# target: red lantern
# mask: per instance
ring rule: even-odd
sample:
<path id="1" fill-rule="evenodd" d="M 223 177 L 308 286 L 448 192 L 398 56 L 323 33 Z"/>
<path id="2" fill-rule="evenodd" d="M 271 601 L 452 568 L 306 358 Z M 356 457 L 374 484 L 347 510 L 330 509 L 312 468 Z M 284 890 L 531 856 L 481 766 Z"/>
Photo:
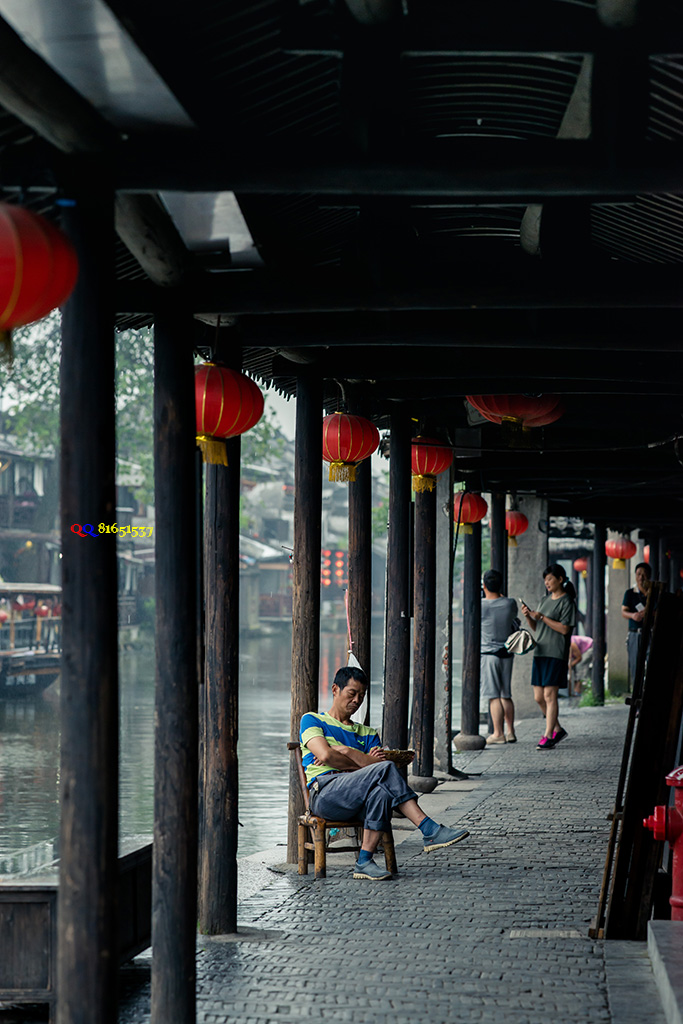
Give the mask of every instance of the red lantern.
<path id="1" fill-rule="evenodd" d="M 78 268 L 76 253 L 70 241 L 56 225 L 37 214 L 18 206 L 0 203 L 0 330 L 8 332 L 13 328 L 31 323 L 42 318 L 67 300 L 76 283 Z"/>
<path id="2" fill-rule="evenodd" d="M 411 446 L 412 478 L 413 491 L 419 492 L 430 491 L 434 489 L 436 476 L 448 469 L 452 465 L 453 455 L 451 449 L 440 444 L 437 440 L 420 436 L 412 440 Z"/>
<path id="3" fill-rule="evenodd" d="M 472 529 L 471 524 L 479 522 L 483 519 L 489 509 L 487 503 L 480 495 L 467 492 L 459 492 L 454 495 L 454 520 L 456 523 L 460 522 L 463 533 L 472 533 Z"/>
<path id="4" fill-rule="evenodd" d="M 629 538 L 622 537 L 615 540 L 608 540 L 605 544 L 605 551 L 607 556 L 613 559 L 612 567 L 615 569 L 624 569 L 626 566 L 626 560 L 631 558 L 636 554 L 637 546 Z"/>
<path id="5" fill-rule="evenodd" d="M 645 545 L 643 553 L 644 562 L 649 565 L 650 557 L 650 547 L 649 545 Z"/>
<path id="6" fill-rule="evenodd" d="M 330 464 L 329 481 L 356 481 L 356 464 L 368 457 L 377 449 L 379 442 L 379 432 L 373 423 L 364 417 L 338 412 L 325 416 L 323 422 L 323 459 Z"/>
<path id="7" fill-rule="evenodd" d="M 50 610 L 48 606 L 44 604 L 40 604 L 35 610 L 35 614 L 37 617 L 44 618 L 48 616 Z"/>
<path id="8" fill-rule="evenodd" d="M 581 573 L 584 578 L 586 577 L 588 569 L 588 561 L 586 557 L 582 557 L 574 560 L 573 567 L 576 572 Z"/>
<path id="9" fill-rule="evenodd" d="M 201 450 L 204 462 L 227 465 L 227 454 L 223 440 L 247 432 L 261 419 L 264 407 L 263 395 L 257 385 L 244 374 L 213 363 L 206 363 L 195 367 L 195 394 L 197 442 Z"/>
<path id="10" fill-rule="evenodd" d="M 508 534 L 508 545 L 512 547 L 517 547 L 517 542 L 516 537 L 524 533 L 528 528 L 528 518 L 522 513 L 516 510 L 510 510 L 506 512 L 506 530 Z"/>
<path id="11" fill-rule="evenodd" d="M 0 626 L 6 622 L 9 617 L 8 613 L 5 609 L 0 609 Z"/>
<path id="12" fill-rule="evenodd" d="M 559 396 L 551 395 L 530 396 L 524 395 L 467 395 L 467 401 L 489 421 L 501 425 L 503 429 L 503 438 L 513 446 L 523 444 L 522 437 L 530 428 L 540 427 L 554 422 L 561 417 L 564 411 L 564 406 Z"/>

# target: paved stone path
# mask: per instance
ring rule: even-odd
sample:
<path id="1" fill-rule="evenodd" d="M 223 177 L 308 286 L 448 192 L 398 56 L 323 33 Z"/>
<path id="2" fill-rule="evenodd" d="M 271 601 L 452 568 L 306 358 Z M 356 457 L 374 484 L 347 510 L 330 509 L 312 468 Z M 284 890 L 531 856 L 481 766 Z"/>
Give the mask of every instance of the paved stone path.
<path id="1" fill-rule="evenodd" d="M 536 751 L 540 718 L 519 724 L 519 743 L 456 756 L 456 767 L 481 775 L 466 782 L 447 781 L 421 803 L 430 814 L 451 825 L 468 826 L 472 836 L 455 847 L 426 855 L 413 827 L 396 828 L 400 877 L 384 883 L 352 880 L 348 855 L 329 856 L 327 880 L 267 871 L 258 890 L 241 902 L 238 936 L 198 941 L 197 1020 L 205 1024 L 299 1024 L 303 1018 L 370 1024 L 400 1024 L 493 1021 L 631 1024 L 662 1021 L 644 943 L 606 943 L 588 938 L 589 920 L 595 915 L 627 716 L 624 704 L 598 709 L 561 708 L 569 737 L 553 751 Z M 138 981 L 146 963 L 139 959 L 129 973 L 120 1016 L 121 1024 L 145 1024 L 149 1019 L 149 985 Z"/>

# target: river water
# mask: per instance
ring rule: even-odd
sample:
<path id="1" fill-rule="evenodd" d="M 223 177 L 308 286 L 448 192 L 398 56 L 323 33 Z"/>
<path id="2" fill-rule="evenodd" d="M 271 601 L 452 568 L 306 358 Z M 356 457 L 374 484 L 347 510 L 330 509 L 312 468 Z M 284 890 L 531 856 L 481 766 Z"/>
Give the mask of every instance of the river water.
<path id="1" fill-rule="evenodd" d="M 286 628 L 271 635 L 240 639 L 239 744 L 239 856 L 243 856 L 286 843 L 287 832 L 289 732 L 291 659 L 291 630 Z M 37 699 L 0 701 L 0 876 L 16 875 L 49 864 L 57 854 L 56 841 L 59 834 L 59 699 L 50 689 Z M 120 837 L 151 837 L 153 821 L 153 773 L 154 653 L 151 639 L 137 650 L 120 652 Z M 346 663 L 347 641 L 345 633 L 321 633 L 320 709 L 327 710 L 331 702 L 331 684 L 337 668 Z M 372 724 L 381 725 L 383 645 L 382 622 L 378 622 L 372 640 L 373 681 L 371 685 Z"/>

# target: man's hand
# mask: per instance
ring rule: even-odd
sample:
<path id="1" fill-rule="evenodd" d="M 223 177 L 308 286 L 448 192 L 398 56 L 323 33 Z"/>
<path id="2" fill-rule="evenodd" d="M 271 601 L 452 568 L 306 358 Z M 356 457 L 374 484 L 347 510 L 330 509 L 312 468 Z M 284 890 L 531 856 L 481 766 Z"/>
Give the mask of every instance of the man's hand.
<path id="1" fill-rule="evenodd" d="M 373 747 L 369 752 L 369 756 L 379 761 L 386 761 L 386 752 L 385 748 L 379 747 Z"/>
<path id="2" fill-rule="evenodd" d="M 637 611 L 632 614 L 632 619 L 638 623 L 642 622 L 645 614 L 644 610 L 642 611 Z"/>

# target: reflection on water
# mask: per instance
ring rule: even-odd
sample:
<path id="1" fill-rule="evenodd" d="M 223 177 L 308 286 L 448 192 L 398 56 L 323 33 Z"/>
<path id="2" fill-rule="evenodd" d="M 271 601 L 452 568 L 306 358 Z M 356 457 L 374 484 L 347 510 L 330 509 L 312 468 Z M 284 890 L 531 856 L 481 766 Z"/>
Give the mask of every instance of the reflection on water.
<path id="1" fill-rule="evenodd" d="M 240 640 L 239 779 L 239 856 L 243 856 L 287 842 L 288 752 L 290 709 L 291 634 L 288 629 L 273 635 Z M 58 782 L 59 756 L 59 712 L 57 696 L 48 690 L 42 698 L 0 702 L 0 875 L 29 870 L 52 859 L 52 845 L 59 833 Z M 153 818 L 153 786 L 154 654 L 152 643 L 141 650 L 120 652 L 121 719 L 120 832 L 122 837 L 151 835 Z M 320 709 L 329 710 L 332 682 L 336 668 L 346 663 L 346 634 L 321 634 Z M 381 726 L 382 633 L 373 637 L 372 654 L 374 669 L 371 691 L 372 725 Z"/>

